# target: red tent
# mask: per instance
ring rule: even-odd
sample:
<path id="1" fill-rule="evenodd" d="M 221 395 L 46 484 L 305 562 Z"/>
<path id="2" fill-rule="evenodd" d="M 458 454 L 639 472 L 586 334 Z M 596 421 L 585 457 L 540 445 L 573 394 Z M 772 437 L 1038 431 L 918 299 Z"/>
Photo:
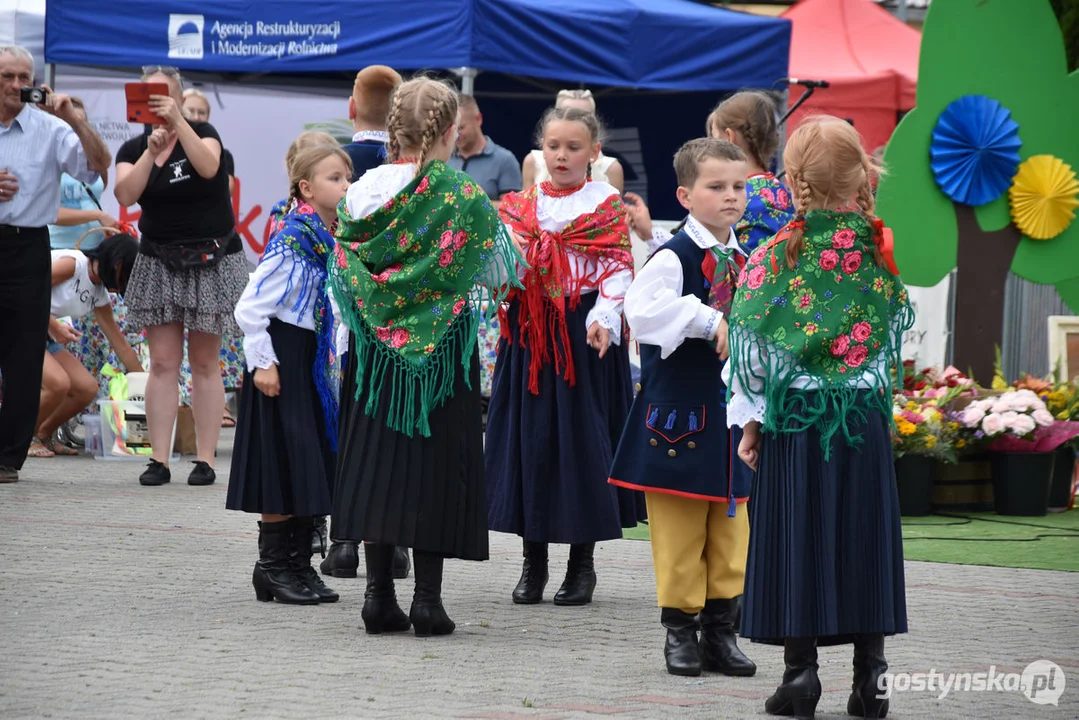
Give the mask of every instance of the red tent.
<path id="1" fill-rule="evenodd" d="M 828 81 L 832 86 L 817 91 L 791 118 L 787 129 L 792 130 L 805 115 L 823 113 L 850 119 L 863 136 L 867 151 L 886 144 L 897 123 L 898 112 L 910 110 L 914 105 L 921 35 L 870 0 L 802 0 L 783 14 L 793 24 L 790 57 L 790 77 Z M 790 86 L 790 103 L 794 103 L 800 95 L 800 87 Z"/>

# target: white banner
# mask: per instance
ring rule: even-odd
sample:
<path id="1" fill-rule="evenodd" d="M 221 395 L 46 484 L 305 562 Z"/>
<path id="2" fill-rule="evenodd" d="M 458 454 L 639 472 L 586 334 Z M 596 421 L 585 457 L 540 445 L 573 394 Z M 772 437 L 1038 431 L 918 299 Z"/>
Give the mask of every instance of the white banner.
<path id="1" fill-rule="evenodd" d="M 242 236 L 247 257 L 254 263 L 263 250 L 269 234 L 269 210 L 289 193 L 284 161 L 287 149 L 296 136 L 308 129 L 328 130 L 338 138 L 350 139 L 353 130 L 347 118 L 348 96 L 306 95 L 296 91 L 237 84 L 199 85 L 211 104 L 211 122 L 235 159 L 236 181 L 232 201 L 238 230 Z M 62 74 L 56 79 L 57 91 L 80 97 L 84 101 L 90 123 L 98 130 L 114 155 L 124 141 L 141 133 L 144 127 L 127 122 L 124 84 L 139 79 Z M 138 207 L 120 209 L 112 191 L 115 169 L 110 174 L 110 186 L 101 200 L 105 210 L 119 219 L 131 222 L 138 219 Z"/>
<path id="2" fill-rule="evenodd" d="M 931 287 L 921 287 L 907 286 L 912 307 L 916 315 L 914 326 L 904 335 L 902 353 L 904 359 L 913 359 L 918 369 L 933 367 L 944 369 L 949 339 L 949 318 L 948 314 L 952 277 L 951 273 L 936 285 Z"/>

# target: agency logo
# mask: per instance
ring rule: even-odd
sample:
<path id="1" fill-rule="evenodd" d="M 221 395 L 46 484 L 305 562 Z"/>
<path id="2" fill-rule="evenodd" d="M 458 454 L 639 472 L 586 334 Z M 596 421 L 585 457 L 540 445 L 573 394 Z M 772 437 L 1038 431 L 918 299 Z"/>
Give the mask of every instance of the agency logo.
<path id="1" fill-rule="evenodd" d="M 169 44 L 168 57 L 176 59 L 203 59 L 203 32 L 205 23 L 203 15 L 183 14 L 170 14 L 169 18 L 168 37 Z"/>

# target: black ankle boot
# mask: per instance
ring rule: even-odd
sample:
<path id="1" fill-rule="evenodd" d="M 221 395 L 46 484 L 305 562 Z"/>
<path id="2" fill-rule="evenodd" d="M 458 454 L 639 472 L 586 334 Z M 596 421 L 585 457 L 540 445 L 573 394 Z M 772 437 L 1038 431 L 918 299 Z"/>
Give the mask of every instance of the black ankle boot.
<path id="1" fill-rule="evenodd" d="M 313 518 L 313 531 L 311 541 L 312 553 L 318 553 L 324 559 L 327 555 L 327 551 L 329 547 L 328 526 L 328 521 L 326 516 L 317 516 Z"/>
<path id="2" fill-rule="evenodd" d="M 436 554 L 420 551 L 414 551 L 415 571 L 415 592 L 409 615 L 417 637 L 425 637 L 451 634 L 455 628 L 455 624 L 448 616 L 441 601 L 441 592 L 444 558 Z"/>
<path id="3" fill-rule="evenodd" d="M 784 648 L 785 670 L 782 683 L 773 694 L 766 700 L 765 709 L 768 714 L 804 718 L 813 718 L 822 690 L 818 675 L 816 637 L 786 638 Z"/>
<path id="4" fill-rule="evenodd" d="M 264 602 L 275 600 L 287 604 L 318 604 L 319 598 L 292 572 L 290 556 L 290 537 L 292 533 L 292 519 L 279 522 L 259 522 L 259 558 L 253 570 L 252 580 L 257 599 Z"/>
<path id="5" fill-rule="evenodd" d="M 409 557 L 408 548 L 398 546 L 395 549 L 393 571 L 393 577 L 396 579 L 402 579 L 407 578 L 411 567 L 411 563 Z"/>
<path id="6" fill-rule="evenodd" d="M 339 578 L 357 578 L 358 561 L 358 543 L 353 541 L 334 541 L 331 545 L 326 557 L 320 564 L 320 569 L 323 575 Z"/>
<path id="7" fill-rule="evenodd" d="M 379 634 L 385 632 L 403 632 L 408 630 L 411 624 L 409 620 L 397 603 L 393 579 L 393 564 L 394 546 L 386 544 L 364 544 L 367 584 L 365 594 L 365 600 L 361 615 L 367 634 Z"/>
<path id="8" fill-rule="evenodd" d="M 683 676 L 699 676 L 702 671 L 702 661 L 697 638 L 697 623 L 694 616 L 675 608 L 661 608 L 661 623 L 667 630 L 664 652 L 668 674 Z"/>
<path id="9" fill-rule="evenodd" d="M 708 599 L 700 615 L 701 632 L 700 639 L 700 652 L 703 669 L 712 672 L 717 672 L 731 676 L 746 677 L 755 675 L 757 667 L 737 646 L 735 634 L 735 619 L 738 613 L 738 599 Z"/>
<path id="10" fill-rule="evenodd" d="M 512 594 L 512 601 L 517 604 L 536 604 L 541 602 L 544 589 L 549 579 L 548 570 L 548 543 L 531 542 L 526 540 L 522 542 L 524 559 L 521 577 Z"/>
<path id="11" fill-rule="evenodd" d="M 320 602 L 327 603 L 337 602 L 340 598 L 337 592 L 326 586 L 319 575 L 311 565 L 312 551 L 311 537 L 317 531 L 312 517 L 292 517 L 292 525 L 290 559 L 290 566 L 293 572 L 302 583 L 317 596 Z"/>
<path id="12" fill-rule="evenodd" d="M 591 602 L 597 580 L 594 568 L 594 543 L 571 545 L 569 560 L 565 580 L 553 599 L 555 605 L 571 606 L 584 605 Z"/>
<path id="13" fill-rule="evenodd" d="M 848 701 L 847 714 L 857 717 L 878 719 L 886 717 L 889 709 L 889 699 L 876 697 L 885 693 L 879 687 L 879 678 L 889 669 L 884 654 L 884 634 L 855 634 L 854 639 L 854 671 L 852 692 Z"/>

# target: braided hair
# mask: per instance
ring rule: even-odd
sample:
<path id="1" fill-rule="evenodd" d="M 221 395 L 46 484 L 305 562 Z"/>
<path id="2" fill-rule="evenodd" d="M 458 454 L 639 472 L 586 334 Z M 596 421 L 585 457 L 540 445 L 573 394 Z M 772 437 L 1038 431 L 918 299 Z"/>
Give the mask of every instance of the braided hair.
<path id="1" fill-rule="evenodd" d="M 459 104 L 456 90 L 449 84 L 426 77 L 418 77 L 399 85 L 393 94 L 388 122 L 389 142 L 389 160 L 393 162 L 401 159 L 403 148 L 416 148 L 420 151 L 417 160 L 417 175 L 430 159 L 430 155 L 440 136 L 456 122 Z"/>
<path id="2" fill-rule="evenodd" d="M 719 104 L 713 111 L 708 120 L 708 133 L 712 134 L 713 128 L 721 133 L 728 129 L 735 131 L 741 135 L 741 147 L 763 170 L 768 168 L 778 149 L 779 143 L 775 103 L 767 94 L 757 91 L 743 91 L 733 95 Z"/>
<path id="3" fill-rule="evenodd" d="M 796 215 L 791 234 L 786 243 L 785 257 L 789 268 L 794 268 L 803 249 L 806 213 L 814 209 L 826 209 L 846 206 L 853 200 L 870 224 L 876 223 L 875 206 L 871 182 L 875 170 L 872 159 L 864 152 L 859 134 L 851 125 L 842 120 L 829 116 L 817 116 L 805 120 L 790 137 L 784 152 L 784 162 L 793 192 Z M 884 259 L 874 246 L 874 260 L 880 266 L 884 266 Z"/>

